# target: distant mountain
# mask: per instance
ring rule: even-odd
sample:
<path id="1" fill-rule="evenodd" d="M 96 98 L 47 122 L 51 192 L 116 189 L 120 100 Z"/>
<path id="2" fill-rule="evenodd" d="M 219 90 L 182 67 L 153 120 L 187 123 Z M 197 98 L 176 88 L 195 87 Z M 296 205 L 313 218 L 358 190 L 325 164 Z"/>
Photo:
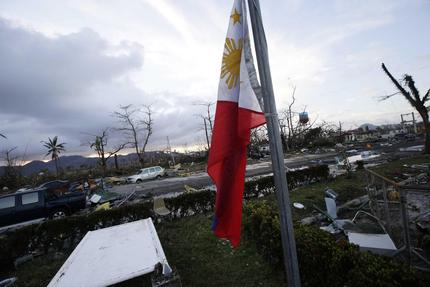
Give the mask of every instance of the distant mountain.
<path id="1" fill-rule="evenodd" d="M 37 160 L 30 162 L 23 166 L 22 169 L 23 175 L 29 175 L 33 173 L 38 172 L 42 170 L 47 169 L 53 171 L 55 170 L 55 164 L 52 164 L 53 168 L 49 168 L 49 162 L 45 162 Z"/>
<path id="2" fill-rule="evenodd" d="M 77 155 L 73 155 L 71 156 L 60 156 L 58 163 L 59 167 L 65 169 L 77 169 L 87 167 L 97 167 L 99 159 L 92 157 L 85 157 Z M 43 170 L 48 170 L 51 172 L 55 172 L 55 162 L 51 160 L 52 161 L 44 162 L 39 160 L 35 160 L 26 164 L 20 168 L 21 175 L 28 176 L 37 173 Z M 138 161 L 138 156 L 134 153 L 130 154 L 124 155 L 118 155 L 117 159 L 119 165 L 129 165 Z M 145 155 L 146 160 L 150 160 L 151 158 L 155 158 L 163 154 L 159 152 L 146 152 Z M 111 157 L 107 163 L 110 167 L 114 165 L 114 157 Z M 0 175 L 4 174 L 4 167 L 0 165 Z"/>
<path id="3" fill-rule="evenodd" d="M 71 156 L 60 156 L 58 163 L 59 167 L 65 169 L 76 169 L 84 166 L 91 167 L 96 167 L 98 160 L 97 158 L 89 158 L 76 155 Z M 46 162 L 36 160 L 28 163 L 21 167 L 21 175 L 28 176 L 32 174 L 37 173 L 43 170 L 48 170 L 51 172 L 55 172 L 55 163 L 53 160 Z"/>
<path id="4" fill-rule="evenodd" d="M 377 128 L 377 126 L 369 123 L 367 123 L 360 125 L 359 129 L 360 128 L 362 128 L 364 130 L 376 130 Z"/>

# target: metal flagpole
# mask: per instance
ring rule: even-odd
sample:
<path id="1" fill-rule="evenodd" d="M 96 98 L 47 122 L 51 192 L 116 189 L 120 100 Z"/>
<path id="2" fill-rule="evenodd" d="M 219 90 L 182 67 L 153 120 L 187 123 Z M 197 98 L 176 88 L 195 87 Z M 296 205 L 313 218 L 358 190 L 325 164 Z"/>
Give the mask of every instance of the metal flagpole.
<path id="1" fill-rule="evenodd" d="M 274 96 L 268 57 L 267 45 L 261 15 L 259 0 L 248 0 L 248 4 L 249 8 L 254 40 L 259 73 L 263 94 L 264 107 L 267 124 L 272 163 L 276 191 L 279 209 L 284 262 L 286 273 L 288 286 L 293 287 L 300 287 L 300 279 L 293 226 L 291 209 L 285 170 L 283 153 L 279 127 L 279 123 Z"/>

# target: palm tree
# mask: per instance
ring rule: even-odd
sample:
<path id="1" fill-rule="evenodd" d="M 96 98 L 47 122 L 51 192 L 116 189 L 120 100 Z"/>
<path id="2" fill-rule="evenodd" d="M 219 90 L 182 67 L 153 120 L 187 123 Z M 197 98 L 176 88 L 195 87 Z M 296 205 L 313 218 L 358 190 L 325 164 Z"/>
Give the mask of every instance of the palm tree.
<path id="1" fill-rule="evenodd" d="M 56 169 L 56 174 L 58 178 L 58 165 L 59 153 L 60 155 L 61 151 L 65 151 L 64 145 L 66 144 L 64 143 L 58 143 L 58 138 L 56 135 L 53 139 L 49 138 L 48 137 L 48 142 L 44 141 L 41 141 L 48 150 L 47 154 L 45 156 L 51 155 L 52 160 L 54 160 Z"/>

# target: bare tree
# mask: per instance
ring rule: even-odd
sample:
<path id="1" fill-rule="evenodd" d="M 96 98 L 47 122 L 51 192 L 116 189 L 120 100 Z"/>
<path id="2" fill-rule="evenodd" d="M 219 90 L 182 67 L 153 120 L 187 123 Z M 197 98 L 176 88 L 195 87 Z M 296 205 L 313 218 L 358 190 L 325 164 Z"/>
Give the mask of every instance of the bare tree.
<path id="1" fill-rule="evenodd" d="M 250 137 L 250 143 L 248 146 L 248 152 L 251 157 L 258 156 L 258 157 L 261 155 L 260 148 L 264 145 L 268 143 L 267 125 L 263 125 L 258 127 L 251 130 Z"/>
<path id="2" fill-rule="evenodd" d="M 295 99 L 296 86 L 293 86 L 292 99 L 291 103 L 289 104 L 287 108 L 280 111 L 280 115 L 279 119 L 281 130 L 281 134 L 282 140 L 284 147 L 284 149 L 288 151 L 292 146 L 292 141 L 294 137 L 294 133 L 295 131 L 293 119 L 294 118 L 293 105 L 295 104 L 296 98 Z"/>
<path id="3" fill-rule="evenodd" d="M 200 103 L 196 103 L 193 105 L 204 106 L 205 108 L 205 113 L 203 114 L 199 114 L 198 117 L 200 117 L 203 121 L 203 128 L 205 132 L 206 143 L 207 145 L 207 150 L 211 149 L 210 148 L 210 142 L 212 134 L 213 128 L 213 121 L 212 108 L 214 104 L 213 102 L 198 102 Z"/>
<path id="4" fill-rule="evenodd" d="M 295 95 L 296 87 L 295 85 L 293 91 L 292 96 L 292 100 L 288 107 L 286 116 L 286 120 L 288 129 L 288 139 L 291 141 L 294 136 L 294 130 L 295 132 L 293 121 L 293 113 L 292 108 L 295 102 Z M 290 145 L 291 145 L 291 143 L 287 144 Z"/>
<path id="5" fill-rule="evenodd" d="M 19 185 L 19 179 L 20 175 L 18 169 L 17 171 L 17 166 L 18 156 L 13 155 L 13 154 L 17 148 L 18 147 L 14 147 L 6 150 L 2 152 L 2 158 L 6 165 L 5 164 L 4 172 L 1 178 L 1 181 L 3 185 L 13 189 L 18 187 Z"/>
<path id="6" fill-rule="evenodd" d="M 210 146 L 210 138 L 208 133 L 207 120 L 205 117 L 201 117 L 203 118 L 204 126 L 205 133 L 207 145 L 207 149 L 209 152 Z"/>
<path id="7" fill-rule="evenodd" d="M 6 166 L 13 167 L 11 166 L 16 166 L 18 158 L 17 156 L 13 156 L 12 153 L 18 148 L 16 147 L 12 147 L 14 148 L 10 148 L 4 151 L 3 152 L 3 159 L 6 163 Z"/>
<path id="8" fill-rule="evenodd" d="M 292 100 L 291 101 L 286 109 L 281 110 L 279 120 L 279 124 L 281 128 L 281 134 L 282 140 L 284 147 L 287 151 L 294 147 L 294 140 L 297 136 L 297 127 L 298 121 L 296 118 L 297 113 L 293 111 L 293 107 L 296 101 L 296 96 L 295 98 L 296 90 L 296 86 L 293 86 L 293 92 L 291 96 Z"/>
<path id="9" fill-rule="evenodd" d="M 405 74 L 402 80 L 405 87 L 406 87 L 410 90 L 408 91 L 396 80 L 388 70 L 382 62 L 382 69 L 387 75 L 399 91 L 390 95 L 384 96 L 380 99 L 381 101 L 386 100 L 399 93 L 403 95 L 407 100 L 416 110 L 422 118 L 425 130 L 426 139 L 425 140 L 425 146 L 424 153 L 430 153 L 430 124 L 428 110 L 425 103 L 429 100 L 430 92 L 430 88 L 427 92 L 423 97 L 421 97 L 413 79 L 411 75 Z"/>
<path id="10" fill-rule="evenodd" d="M 93 139 L 90 143 L 90 148 L 94 149 L 96 151 L 99 158 L 99 163 L 102 168 L 103 175 L 105 176 L 107 165 L 107 161 L 113 156 L 126 147 L 128 143 L 123 143 L 118 145 L 114 147 L 109 148 L 108 146 L 109 132 L 108 134 L 109 128 L 105 128 L 100 135 L 93 135 Z"/>
<path id="11" fill-rule="evenodd" d="M 117 129 L 125 134 L 129 139 L 129 141 L 134 148 L 138 157 L 139 163 L 142 168 L 144 165 L 144 156 L 148 142 L 153 132 L 153 126 L 154 122 L 152 116 L 153 113 L 151 105 L 143 105 L 142 108 L 134 108 L 131 104 L 126 106 L 121 106 L 119 111 L 114 112 L 114 116 L 120 121 L 121 127 Z"/>
<path id="12" fill-rule="evenodd" d="M 296 101 L 295 95 L 296 89 L 294 85 L 292 95 L 292 101 L 289 103 L 287 108 L 280 111 L 279 120 L 280 127 L 281 137 L 284 147 L 286 151 L 296 147 L 299 143 L 302 136 L 312 128 L 317 120 L 317 118 L 313 119 L 315 120 L 309 124 L 305 125 L 301 125 L 298 117 L 299 113 L 294 111 L 294 105 Z"/>

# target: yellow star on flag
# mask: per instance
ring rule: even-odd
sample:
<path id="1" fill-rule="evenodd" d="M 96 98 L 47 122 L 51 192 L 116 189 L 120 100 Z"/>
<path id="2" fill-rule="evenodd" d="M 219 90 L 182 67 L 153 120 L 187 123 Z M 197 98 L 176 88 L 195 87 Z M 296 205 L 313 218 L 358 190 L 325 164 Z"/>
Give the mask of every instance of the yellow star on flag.
<path id="1" fill-rule="evenodd" d="M 233 19 L 233 24 L 236 24 L 238 21 L 240 24 L 240 19 L 241 15 L 236 9 L 235 7 L 234 13 L 229 17 Z"/>

